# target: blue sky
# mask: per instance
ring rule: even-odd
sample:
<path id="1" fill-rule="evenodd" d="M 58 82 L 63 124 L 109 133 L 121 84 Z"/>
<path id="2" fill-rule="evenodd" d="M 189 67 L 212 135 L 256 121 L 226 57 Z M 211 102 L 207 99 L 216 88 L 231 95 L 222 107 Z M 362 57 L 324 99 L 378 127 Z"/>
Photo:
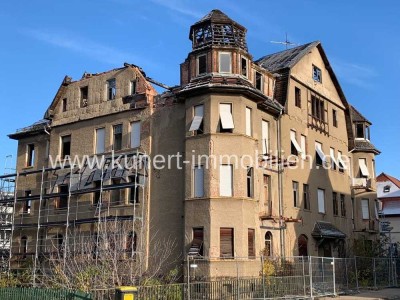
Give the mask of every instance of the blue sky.
<path id="1" fill-rule="evenodd" d="M 13 160 L 8 162 L 8 166 L 15 164 L 16 142 L 9 140 L 7 134 L 41 119 L 66 74 L 78 80 L 85 71 L 95 73 L 122 66 L 124 62 L 140 65 L 150 77 L 169 85 L 179 84 L 179 64 L 184 61 L 191 47 L 188 37 L 190 25 L 214 8 L 220 9 L 248 29 L 248 46 L 255 59 L 267 54 L 283 50 L 283 46 L 270 43 L 271 40 L 284 40 L 287 31 L 289 40 L 301 44 L 320 39 L 337 75 L 348 100 L 360 110 L 372 123 L 372 142 L 383 152 L 377 159 L 377 173 L 383 171 L 400 178 L 399 150 L 400 146 L 400 86 L 397 72 L 400 67 L 400 22 L 398 16 L 400 1 L 390 0 L 384 2 L 372 1 L 310 1 L 257 0 L 238 1 L 206 0 L 198 1 L 168 0 L 109 0 L 21 1 L 3 1 L 0 5 L 0 31 L 1 35 L 0 52 L 0 100 L 2 104 L 0 135 L 0 174 L 4 169 L 6 155 L 13 154 Z"/>

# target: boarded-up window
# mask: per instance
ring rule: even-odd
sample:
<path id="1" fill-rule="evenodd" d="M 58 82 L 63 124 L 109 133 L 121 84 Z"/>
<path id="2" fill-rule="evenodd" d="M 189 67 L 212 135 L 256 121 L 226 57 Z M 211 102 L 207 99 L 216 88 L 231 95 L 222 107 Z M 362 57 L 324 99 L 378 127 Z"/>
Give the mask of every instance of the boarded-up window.
<path id="1" fill-rule="evenodd" d="M 308 240 L 307 236 L 306 236 L 302 234 L 302 235 L 299 236 L 298 241 L 298 250 L 299 256 L 308 256 Z"/>
<path id="2" fill-rule="evenodd" d="M 317 195 L 318 199 L 318 212 L 321 213 L 325 213 L 325 191 L 322 189 L 318 189 Z"/>
<path id="3" fill-rule="evenodd" d="M 136 148 L 140 147 L 141 139 L 141 122 L 139 121 L 135 121 L 137 122 L 133 122 L 129 125 L 131 125 L 130 140 L 131 144 L 131 148 Z"/>
<path id="4" fill-rule="evenodd" d="M 223 258 L 233 258 L 234 256 L 234 229 L 232 228 L 220 228 L 220 256 Z"/>
<path id="5" fill-rule="evenodd" d="M 193 176 L 194 174 L 193 187 L 194 192 L 193 195 L 195 197 L 203 197 L 204 195 L 204 170 L 203 166 L 196 166 L 194 167 Z"/>
<path id="6" fill-rule="evenodd" d="M 255 258 L 255 230 L 253 229 L 248 229 L 248 257 L 251 258 Z"/>
<path id="7" fill-rule="evenodd" d="M 269 149 L 269 124 L 267 121 L 263 120 L 262 121 L 262 154 L 266 155 L 268 153 Z"/>
<path id="8" fill-rule="evenodd" d="M 233 195 L 233 166 L 231 165 L 220 165 L 220 196 L 225 196 L 229 197 Z"/>
<path id="9" fill-rule="evenodd" d="M 105 150 L 105 128 L 99 128 L 97 129 L 96 130 L 96 154 L 99 153 L 103 153 Z"/>
<path id="10" fill-rule="evenodd" d="M 251 108 L 247 107 L 246 108 L 246 135 L 251 136 L 252 136 L 252 112 Z"/>

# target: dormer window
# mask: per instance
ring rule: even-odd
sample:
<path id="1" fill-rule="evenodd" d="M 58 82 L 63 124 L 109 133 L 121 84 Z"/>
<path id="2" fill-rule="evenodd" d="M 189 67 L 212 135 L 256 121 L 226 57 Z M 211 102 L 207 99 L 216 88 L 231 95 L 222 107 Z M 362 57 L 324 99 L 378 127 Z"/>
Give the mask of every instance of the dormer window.
<path id="1" fill-rule="evenodd" d="M 383 192 L 385 193 L 389 193 L 391 188 L 391 186 L 390 185 L 386 185 L 385 187 L 384 185 Z"/>
<path id="2" fill-rule="evenodd" d="M 243 57 L 241 59 L 241 75 L 245 77 L 248 77 L 248 74 L 247 59 Z"/>
<path id="3" fill-rule="evenodd" d="M 314 81 L 322 83 L 322 78 L 321 69 L 320 69 L 317 67 L 313 65 L 313 79 Z"/>
<path id="4" fill-rule="evenodd" d="M 263 75 L 259 72 L 256 71 L 255 74 L 255 88 L 261 91 L 262 91 L 262 85 Z"/>
<path id="5" fill-rule="evenodd" d="M 365 124 L 359 123 L 357 124 L 356 125 L 356 137 L 359 138 L 365 138 L 364 125 Z"/>
<path id="6" fill-rule="evenodd" d="M 200 54 L 197 58 L 197 75 L 201 75 L 207 73 L 207 55 L 205 54 L 201 55 Z"/>
<path id="7" fill-rule="evenodd" d="M 232 66 L 231 53 L 227 52 L 220 52 L 219 55 L 219 73 L 231 73 Z"/>

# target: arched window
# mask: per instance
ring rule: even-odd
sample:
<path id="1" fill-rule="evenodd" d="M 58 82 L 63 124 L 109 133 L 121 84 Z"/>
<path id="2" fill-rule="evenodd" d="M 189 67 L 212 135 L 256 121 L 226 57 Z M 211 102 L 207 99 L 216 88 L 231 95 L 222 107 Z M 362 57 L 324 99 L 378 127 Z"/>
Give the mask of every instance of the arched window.
<path id="1" fill-rule="evenodd" d="M 298 250 L 299 256 L 308 256 L 308 240 L 307 236 L 302 234 L 302 235 L 299 236 L 298 241 Z"/>
<path id="2" fill-rule="evenodd" d="M 271 232 L 267 231 L 265 235 L 265 241 L 264 256 L 272 256 L 272 236 Z"/>
<path id="3" fill-rule="evenodd" d="M 27 250 L 27 238 L 28 237 L 25 236 L 21 237 L 21 246 L 22 258 L 26 259 L 24 258 L 26 258 Z"/>

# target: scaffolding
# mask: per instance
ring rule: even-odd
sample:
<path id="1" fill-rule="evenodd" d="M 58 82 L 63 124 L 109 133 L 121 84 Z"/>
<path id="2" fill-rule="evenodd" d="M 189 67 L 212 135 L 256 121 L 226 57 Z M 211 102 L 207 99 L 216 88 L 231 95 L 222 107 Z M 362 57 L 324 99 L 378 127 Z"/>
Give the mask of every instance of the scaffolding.
<path id="1" fill-rule="evenodd" d="M 82 165 L 71 165 L 35 170 L 30 169 L 1 176 L 0 206 L 1 212 L 12 211 L 8 221 L 1 222 L 1 232 L 9 232 L 7 242 L 3 245 L 8 247 L 7 259 L 2 262 L 3 271 L 24 272 L 31 272 L 31 284 L 35 286 L 40 281 L 39 276 L 44 274 L 43 262 L 47 258 L 57 258 L 65 268 L 70 258 L 87 251 L 89 246 L 96 263 L 101 261 L 103 254 L 118 244 L 118 250 L 124 254 L 118 260 L 130 261 L 131 273 L 133 262 L 137 267 L 136 275 L 139 279 L 143 271 L 145 242 L 145 226 L 148 189 L 146 184 L 148 175 L 148 157 L 144 152 L 135 151 L 114 155 L 98 157 L 94 156 L 86 159 Z"/>

